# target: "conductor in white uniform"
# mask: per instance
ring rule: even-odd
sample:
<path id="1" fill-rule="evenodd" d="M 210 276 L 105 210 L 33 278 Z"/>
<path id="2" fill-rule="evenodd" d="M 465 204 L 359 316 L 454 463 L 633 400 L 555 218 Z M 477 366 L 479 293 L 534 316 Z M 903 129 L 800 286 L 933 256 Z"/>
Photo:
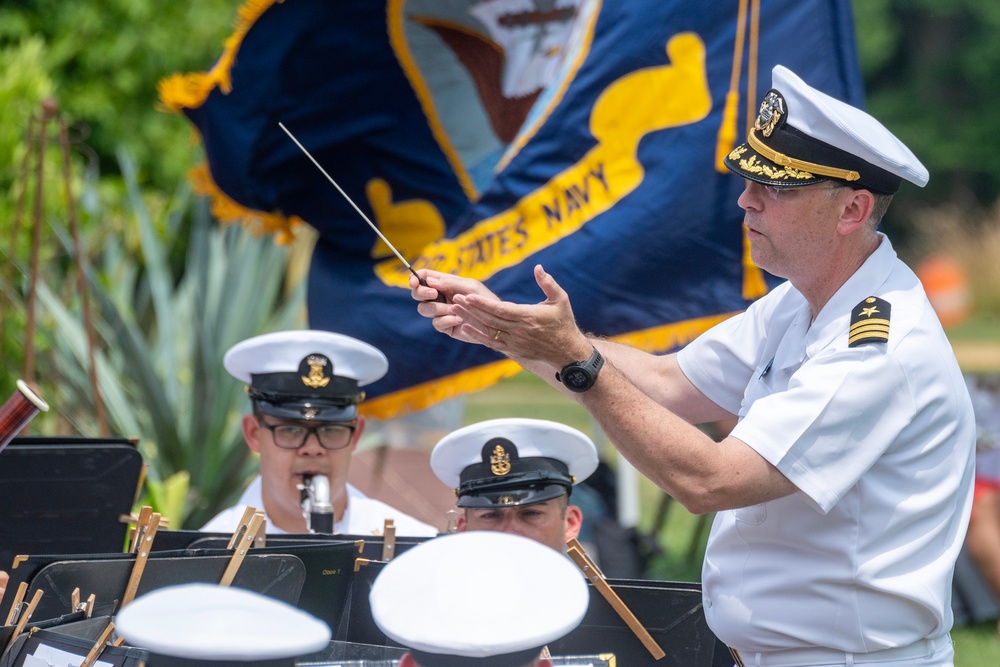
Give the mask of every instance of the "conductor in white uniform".
<path id="1" fill-rule="evenodd" d="M 912 152 L 872 116 L 814 89 L 789 70 L 778 65 L 748 140 L 725 158 L 728 168 L 747 181 L 739 200 L 752 259 L 761 268 L 786 281 L 738 315 L 714 327 L 678 353 L 658 356 L 584 334 L 576 325 L 567 293 L 538 265 L 534 275 L 545 299 L 535 305 L 504 302 L 475 280 L 422 270 L 428 288 L 410 280 L 419 311 L 442 333 L 502 352 L 585 405 L 617 448 L 643 473 L 694 513 L 716 513 L 703 568 L 704 607 L 710 627 L 748 665 L 952 665 L 951 579 L 968 521 L 972 497 L 975 426 L 969 396 L 949 342 L 914 273 L 897 258 L 888 238 L 876 229 L 902 180 L 925 186 L 929 174 Z M 727 438 L 716 444 L 693 425 L 737 416 L 740 420 Z M 429 302 L 441 292 L 449 303 Z"/>
<path id="2" fill-rule="evenodd" d="M 234 507 L 224 510 L 201 528 L 205 531 L 234 532 L 247 506 L 265 511 L 268 533 L 307 533 L 307 521 L 302 506 L 302 488 L 307 477 L 326 476 L 334 515 L 333 533 L 355 535 L 381 535 L 386 519 L 392 519 L 398 536 L 437 536 L 438 530 L 378 500 L 369 498 L 347 482 L 351 458 L 365 427 L 365 416 L 357 412 L 364 395 L 362 387 L 384 376 L 388 368 L 387 358 L 376 347 L 347 336 L 326 331 L 296 330 L 261 335 L 238 343 L 226 353 L 223 363 L 229 374 L 246 383 L 253 410 L 242 418 L 242 431 L 248 447 L 259 455 L 260 471 Z"/>

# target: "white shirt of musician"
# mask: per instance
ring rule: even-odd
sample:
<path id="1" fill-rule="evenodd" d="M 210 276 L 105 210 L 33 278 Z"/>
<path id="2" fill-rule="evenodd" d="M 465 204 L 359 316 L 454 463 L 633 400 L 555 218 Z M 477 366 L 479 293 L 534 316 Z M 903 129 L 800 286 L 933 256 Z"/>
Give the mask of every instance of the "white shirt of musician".
<path id="1" fill-rule="evenodd" d="M 393 520 L 397 536 L 434 537 L 440 532 L 434 527 L 418 520 L 382 502 L 367 496 L 350 484 L 346 484 L 348 500 L 344 515 L 334 523 L 333 531 L 337 534 L 354 535 L 381 535 L 384 529 L 384 524 L 387 519 Z M 251 506 L 266 512 L 264 508 L 261 479 L 259 474 L 241 496 L 237 505 L 222 511 L 200 529 L 207 532 L 231 533 L 236 529 L 246 507 Z M 267 534 L 287 534 L 269 521 L 267 525 Z"/>

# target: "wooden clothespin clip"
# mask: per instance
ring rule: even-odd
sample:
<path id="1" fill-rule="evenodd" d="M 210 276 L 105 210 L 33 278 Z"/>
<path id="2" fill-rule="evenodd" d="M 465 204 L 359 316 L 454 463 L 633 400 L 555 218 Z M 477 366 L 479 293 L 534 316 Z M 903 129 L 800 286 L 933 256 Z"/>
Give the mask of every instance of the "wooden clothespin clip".
<path id="1" fill-rule="evenodd" d="M 263 512 L 255 512 L 246 525 L 242 533 L 243 537 L 232 548 L 233 552 L 228 565 L 219 583 L 223 586 L 229 586 L 235 577 L 249 549 L 253 546 L 261 524 L 264 520 L 264 516 Z"/>
<path id="2" fill-rule="evenodd" d="M 130 542 L 129 553 L 135 553 L 142 539 L 141 534 L 149 522 L 152 515 L 152 508 L 149 506 L 143 506 L 135 520 L 135 526 L 130 531 Z"/>
<path id="3" fill-rule="evenodd" d="M 567 542 L 567 554 L 581 570 L 587 579 L 591 582 L 647 649 L 656 661 L 663 658 L 665 653 L 652 636 L 642 625 L 634 614 L 621 599 L 608 583 L 598 567 L 585 551 L 577 539 L 573 538 Z"/>
<path id="4" fill-rule="evenodd" d="M 28 589 L 28 582 L 21 582 L 12 600 L 12 603 L 4 626 L 9 626 L 17 622 L 19 614 L 22 610 L 24 605 L 23 601 Z"/>
<path id="5" fill-rule="evenodd" d="M 108 625 L 98 638 L 84 659 L 80 664 L 80 667 L 90 667 L 100 655 L 106 647 L 114 629 L 114 623 L 110 621 Z"/>
<path id="6" fill-rule="evenodd" d="M 35 591 L 31 601 L 23 609 L 19 614 L 19 619 L 13 633 L 10 638 L 10 643 L 21 633 L 31 617 L 43 594 L 41 589 Z"/>
<path id="7" fill-rule="evenodd" d="M 154 512 L 149 515 L 148 523 L 137 523 L 136 542 L 132 551 L 136 556 L 129 580 L 121 602 L 121 606 L 127 605 L 135 596 L 151 550 L 152 543 L 160 522 L 160 514 Z M 140 514 L 140 522 L 142 520 L 145 509 Z"/>
<path id="8" fill-rule="evenodd" d="M 382 561 L 390 561 L 395 554 L 396 539 L 394 521 L 393 519 L 386 519 L 384 523 Z"/>
<path id="9" fill-rule="evenodd" d="M 85 618 L 90 618 L 92 614 L 96 598 L 95 594 L 91 594 L 86 601 L 82 601 L 79 587 L 74 589 L 71 595 L 71 610 L 74 612 L 81 611 L 85 612 Z"/>
<path id="10" fill-rule="evenodd" d="M 250 524 L 257 512 L 256 508 L 248 506 L 246 507 L 238 525 L 233 534 L 226 548 L 230 550 L 235 549 L 238 544 L 242 542 L 246 534 Z"/>

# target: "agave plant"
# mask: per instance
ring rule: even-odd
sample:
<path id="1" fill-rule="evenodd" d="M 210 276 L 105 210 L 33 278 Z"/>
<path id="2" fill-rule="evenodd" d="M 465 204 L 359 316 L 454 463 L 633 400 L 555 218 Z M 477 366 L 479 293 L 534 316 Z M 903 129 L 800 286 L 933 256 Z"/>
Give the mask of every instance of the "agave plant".
<path id="1" fill-rule="evenodd" d="M 122 154 L 119 159 L 140 241 L 139 257 L 131 254 L 120 239 L 108 238 L 87 275 L 94 306 L 93 325 L 98 348 L 95 355 L 96 377 L 111 433 L 101 434 L 95 415 L 98 406 L 91 388 L 86 328 L 80 308 L 52 285 L 40 284 L 38 294 L 45 316 L 47 345 L 39 354 L 39 377 L 44 378 L 50 403 L 77 432 L 86 435 L 115 435 L 136 438 L 149 470 L 147 502 L 171 521 L 171 527 L 197 527 L 220 508 L 232 503 L 254 471 L 254 461 L 242 438 L 239 421 L 249 404 L 242 385 L 226 373 L 221 360 L 228 347 L 245 338 L 265 332 L 304 326 L 303 282 L 289 280 L 293 249 L 256 237 L 239 226 L 220 226 L 211 218 L 207 204 L 182 185 L 157 219 L 143 202 L 131 159 Z M 172 268 L 171 254 L 185 257 Z M 186 507 L 176 507 L 183 497 Z"/>

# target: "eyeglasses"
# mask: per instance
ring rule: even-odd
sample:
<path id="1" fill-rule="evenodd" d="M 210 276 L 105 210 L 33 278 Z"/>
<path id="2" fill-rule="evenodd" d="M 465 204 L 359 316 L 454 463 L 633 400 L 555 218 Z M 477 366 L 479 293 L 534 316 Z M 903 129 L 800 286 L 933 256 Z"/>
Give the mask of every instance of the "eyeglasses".
<path id="1" fill-rule="evenodd" d="M 283 449 L 299 449 L 307 442 L 309 435 L 315 435 L 321 447 L 327 450 L 341 450 L 350 444 L 357 426 L 357 422 L 329 422 L 310 427 L 297 424 L 270 424 L 264 421 L 261 417 L 257 416 L 258 423 L 264 428 L 271 431 L 275 445 Z"/>
<path id="2" fill-rule="evenodd" d="M 847 186 L 834 183 L 825 185 L 795 186 L 789 186 L 781 187 L 765 184 L 760 184 L 766 193 L 774 200 L 781 198 L 786 198 L 791 195 L 796 193 L 830 189 L 842 188 Z"/>

